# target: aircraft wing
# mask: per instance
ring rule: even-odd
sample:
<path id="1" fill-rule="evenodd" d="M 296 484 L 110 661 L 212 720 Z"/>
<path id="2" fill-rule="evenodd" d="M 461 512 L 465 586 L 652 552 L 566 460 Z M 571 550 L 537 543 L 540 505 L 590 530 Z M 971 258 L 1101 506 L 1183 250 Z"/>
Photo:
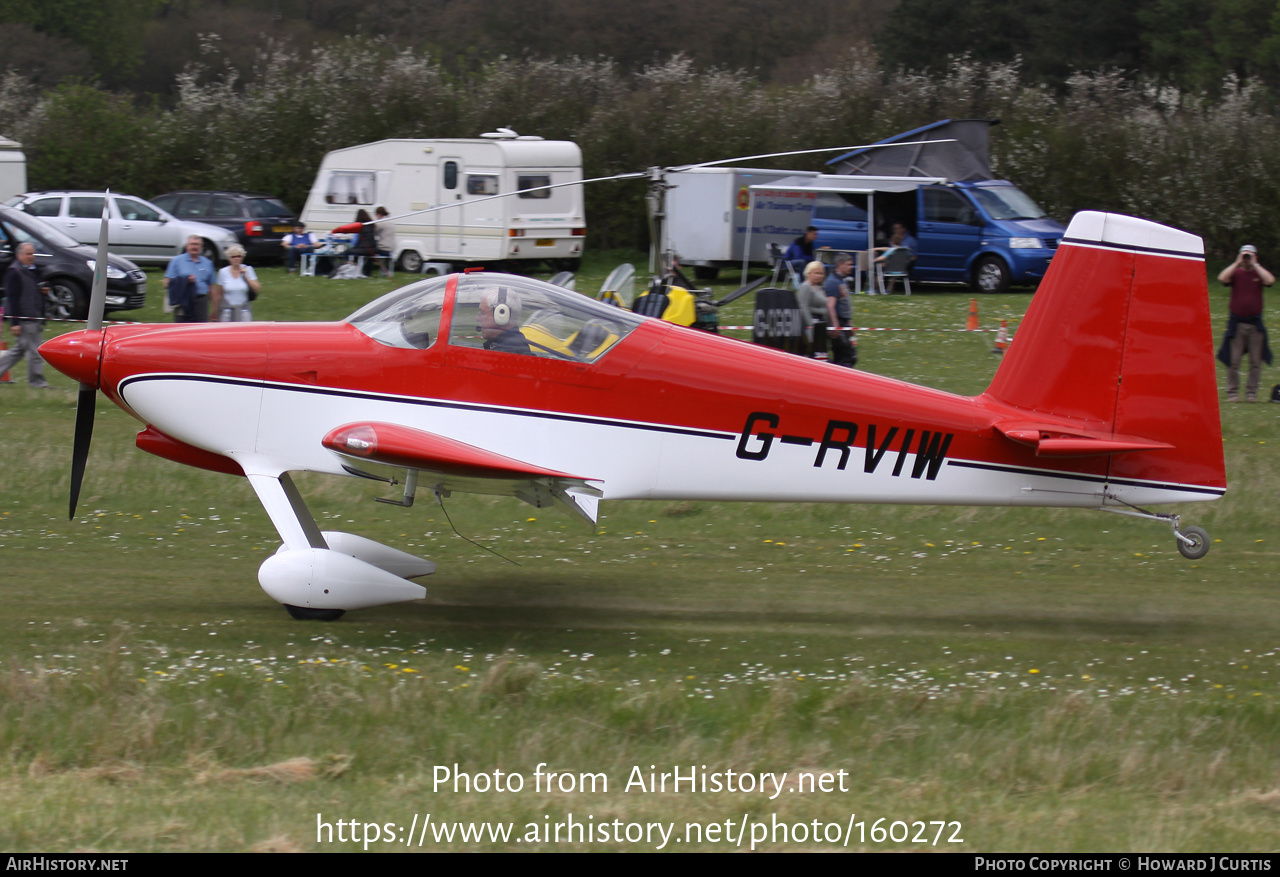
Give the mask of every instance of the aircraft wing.
<path id="1" fill-rule="evenodd" d="M 515 496 L 539 509 L 557 505 L 594 527 L 598 516 L 598 499 L 603 492 L 589 482 L 595 480 L 534 465 L 469 444 L 403 425 L 377 422 L 356 422 L 334 428 L 321 440 L 324 447 L 356 462 L 369 462 L 422 473 L 422 482 L 437 492 L 446 494 L 453 491 Z"/>

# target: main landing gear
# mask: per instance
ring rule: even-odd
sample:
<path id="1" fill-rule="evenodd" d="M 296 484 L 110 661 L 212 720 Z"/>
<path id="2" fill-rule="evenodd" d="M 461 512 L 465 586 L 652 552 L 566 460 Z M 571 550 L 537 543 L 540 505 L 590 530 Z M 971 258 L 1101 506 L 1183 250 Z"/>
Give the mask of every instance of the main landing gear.
<path id="1" fill-rule="evenodd" d="M 1161 514 L 1124 503 L 1128 508 L 1117 508 L 1101 507 L 1104 511 L 1148 519 L 1168 522 L 1172 527 L 1178 551 L 1187 559 L 1196 560 L 1203 558 L 1210 549 L 1209 535 L 1206 530 L 1198 526 L 1180 527 L 1180 516 L 1175 514 Z M 1106 498 L 1118 502 L 1124 502 L 1109 494 Z"/>
<path id="2" fill-rule="evenodd" d="M 300 620 L 329 621 L 335 621 L 341 618 L 346 612 L 342 609 L 317 609 L 287 604 L 283 604 L 288 613 L 293 619 Z"/>
<path id="3" fill-rule="evenodd" d="M 247 467 L 245 473 L 285 544 L 259 568 L 259 582 L 268 595 L 282 604 L 293 619 L 313 621 L 336 621 L 347 611 L 422 599 L 427 590 L 411 580 L 435 572 L 435 563 L 355 534 L 319 529 L 288 472 L 256 471 Z M 412 491 L 407 489 L 405 505 L 411 503 Z"/>

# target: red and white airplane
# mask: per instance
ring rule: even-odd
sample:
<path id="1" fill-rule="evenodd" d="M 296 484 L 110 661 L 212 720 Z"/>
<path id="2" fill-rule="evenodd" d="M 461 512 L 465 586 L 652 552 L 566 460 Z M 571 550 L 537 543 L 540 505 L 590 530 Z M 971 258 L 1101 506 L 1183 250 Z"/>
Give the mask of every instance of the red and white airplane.
<path id="1" fill-rule="evenodd" d="M 1207 533 L 1143 506 L 1218 499 L 1226 489 L 1202 241 L 1193 235 L 1131 217 L 1090 212 L 1075 216 L 1046 277 L 987 391 L 970 398 L 846 369 L 645 318 L 534 279 L 480 272 L 427 279 L 394 291 L 339 322 L 99 326 L 47 341 L 40 352 L 54 367 L 83 384 L 73 471 L 73 514 L 91 428 L 96 389 L 145 424 L 136 441 L 141 449 L 187 465 L 248 477 L 284 543 L 260 568 L 259 583 L 296 617 L 332 619 L 350 610 L 419 599 L 426 590 L 410 580 L 433 572 L 434 563 L 354 534 L 320 531 L 289 474 L 298 470 L 356 477 L 396 469 L 405 506 L 419 490 L 513 495 L 540 508 L 556 505 L 594 525 L 599 499 L 838 502 L 1070 507 L 1104 509 L 1169 521 L 1184 555 L 1198 557 L 1208 550 Z"/>

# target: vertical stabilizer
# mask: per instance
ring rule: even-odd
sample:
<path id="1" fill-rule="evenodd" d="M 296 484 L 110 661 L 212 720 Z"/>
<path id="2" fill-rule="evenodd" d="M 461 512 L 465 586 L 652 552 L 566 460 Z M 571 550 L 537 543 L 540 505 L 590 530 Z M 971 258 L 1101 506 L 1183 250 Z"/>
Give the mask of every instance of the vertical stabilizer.
<path id="1" fill-rule="evenodd" d="M 1226 487 L 1202 240 L 1198 236 L 1132 217 L 1084 211 L 1073 219 L 1048 272 L 986 395 L 1024 411 L 1029 417 L 1064 419 L 1080 429 L 1167 443 L 1173 448 L 1112 455 L 1108 477 Z"/>

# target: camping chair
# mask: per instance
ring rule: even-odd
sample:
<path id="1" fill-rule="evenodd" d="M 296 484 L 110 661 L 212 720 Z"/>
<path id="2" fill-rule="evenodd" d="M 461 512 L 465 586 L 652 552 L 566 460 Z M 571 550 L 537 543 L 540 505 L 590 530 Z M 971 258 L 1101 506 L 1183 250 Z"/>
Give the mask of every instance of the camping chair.
<path id="1" fill-rule="evenodd" d="M 875 262 L 879 290 L 881 294 L 886 294 L 885 279 L 895 280 L 900 279 L 904 282 L 905 295 L 911 295 L 908 271 L 913 255 L 912 251 L 905 247 L 896 247 L 886 252 L 883 257 L 883 261 Z"/>
<path id="2" fill-rule="evenodd" d="M 783 249 L 776 243 L 769 243 L 768 250 L 770 257 L 773 261 L 773 273 L 770 286 L 777 287 L 780 274 L 784 271 L 791 288 L 798 289 L 799 281 L 793 265 L 787 260 L 783 258 Z"/>

